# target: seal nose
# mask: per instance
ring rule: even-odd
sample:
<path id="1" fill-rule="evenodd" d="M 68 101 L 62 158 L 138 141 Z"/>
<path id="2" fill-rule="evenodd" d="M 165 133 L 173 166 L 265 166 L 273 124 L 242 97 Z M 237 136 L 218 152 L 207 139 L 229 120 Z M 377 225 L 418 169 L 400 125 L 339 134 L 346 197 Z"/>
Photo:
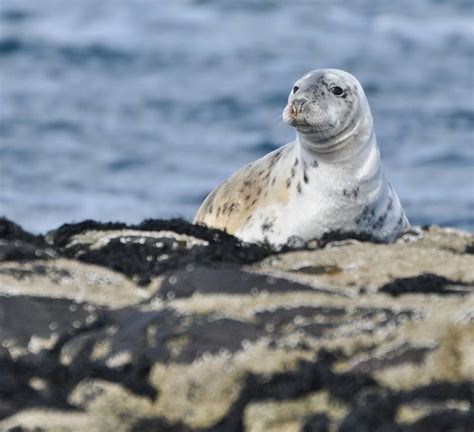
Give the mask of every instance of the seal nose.
<path id="1" fill-rule="evenodd" d="M 304 105 L 306 104 L 308 100 L 306 98 L 302 98 L 300 97 L 301 98 L 296 98 L 292 101 L 290 106 L 292 114 L 296 115 L 300 113 L 301 113 L 302 110 Z"/>

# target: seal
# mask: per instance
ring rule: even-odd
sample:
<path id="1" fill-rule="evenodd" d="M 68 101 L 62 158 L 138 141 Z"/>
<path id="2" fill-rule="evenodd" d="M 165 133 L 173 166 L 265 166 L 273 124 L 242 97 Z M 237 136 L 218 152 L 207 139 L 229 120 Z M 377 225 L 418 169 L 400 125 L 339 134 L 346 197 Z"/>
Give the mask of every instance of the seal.
<path id="1" fill-rule="evenodd" d="M 210 193 L 197 212 L 193 222 L 224 230 L 248 242 L 267 242 L 274 245 L 282 245 L 295 237 L 305 241 L 321 237 L 325 232 L 338 231 L 366 234 L 382 242 L 392 242 L 410 226 L 396 193 L 384 173 L 374 130 L 372 114 L 365 94 L 361 85 L 355 77 L 345 71 L 334 69 L 319 69 L 306 74 L 293 85 L 283 112 L 283 121 L 296 129 L 296 139 L 241 169 Z"/>

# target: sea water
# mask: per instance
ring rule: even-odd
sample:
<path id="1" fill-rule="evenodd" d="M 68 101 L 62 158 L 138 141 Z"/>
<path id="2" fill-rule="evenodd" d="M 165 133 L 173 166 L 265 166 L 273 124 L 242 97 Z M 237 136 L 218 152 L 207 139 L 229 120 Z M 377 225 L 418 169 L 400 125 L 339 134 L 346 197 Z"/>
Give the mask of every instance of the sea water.
<path id="1" fill-rule="evenodd" d="M 374 115 L 376 131 L 386 171 L 401 199 L 412 224 L 448 225 L 474 231 L 474 36 L 472 1 L 404 0 L 344 1 L 228 0 L 126 1 L 2 0 L 0 4 L 0 213 L 30 229 L 40 233 L 63 223 L 88 219 L 138 222 L 145 218 L 191 217 L 208 192 L 240 167 L 293 139 L 295 132 L 281 121 L 281 112 L 294 81 L 309 70 L 328 67 L 345 69 L 358 77 L 366 91 Z"/>

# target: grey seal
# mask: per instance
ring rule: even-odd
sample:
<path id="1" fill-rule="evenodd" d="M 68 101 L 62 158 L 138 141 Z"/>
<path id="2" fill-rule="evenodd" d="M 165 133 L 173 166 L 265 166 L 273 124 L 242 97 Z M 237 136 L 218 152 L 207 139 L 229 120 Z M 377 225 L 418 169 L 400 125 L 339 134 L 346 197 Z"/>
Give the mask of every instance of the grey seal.
<path id="1" fill-rule="evenodd" d="M 345 71 L 334 69 L 319 69 L 306 74 L 293 85 L 283 112 L 283 121 L 296 129 L 296 139 L 241 169 L 210 193 L 197 212 L 193 222 L 227 231 L 247 242 L 268 242 L 275 245 L 285 244 L 289 238 L 296 237 L 304 241 L 321 237 L 325 232 L 340 231 L 367 234 L 382 242 L 392 242 L 410 226 L 397 195 L 384 172 L 376 139 L 371 111 L 366 96 L 360 83 L 355 77 Z"/>

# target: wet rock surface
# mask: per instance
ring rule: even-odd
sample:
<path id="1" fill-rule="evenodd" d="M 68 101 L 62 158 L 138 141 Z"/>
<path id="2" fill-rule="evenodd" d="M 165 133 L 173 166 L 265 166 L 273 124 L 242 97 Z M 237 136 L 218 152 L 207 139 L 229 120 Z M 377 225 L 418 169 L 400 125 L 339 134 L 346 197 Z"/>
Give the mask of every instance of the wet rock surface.
<path id="1" fill-rule="evenodd" d="M 322 431 L 472 431 L 474 427 L 474 279 L 473 234 L 435 227 L 420 228 L 390 245 L 369 243 L 368 239 L 348 240 L 339 232 L 295 249 L 276 251 L 264 245 L 244 245 L 225 233 L 179 221 L 146 221 L 136 226 L 87 222 L 64 226 L 44 236 L 31 235 L 6 219 L 0 220 L 0 431 L 31 431 L 136 431 L 249 431 Z"/>

